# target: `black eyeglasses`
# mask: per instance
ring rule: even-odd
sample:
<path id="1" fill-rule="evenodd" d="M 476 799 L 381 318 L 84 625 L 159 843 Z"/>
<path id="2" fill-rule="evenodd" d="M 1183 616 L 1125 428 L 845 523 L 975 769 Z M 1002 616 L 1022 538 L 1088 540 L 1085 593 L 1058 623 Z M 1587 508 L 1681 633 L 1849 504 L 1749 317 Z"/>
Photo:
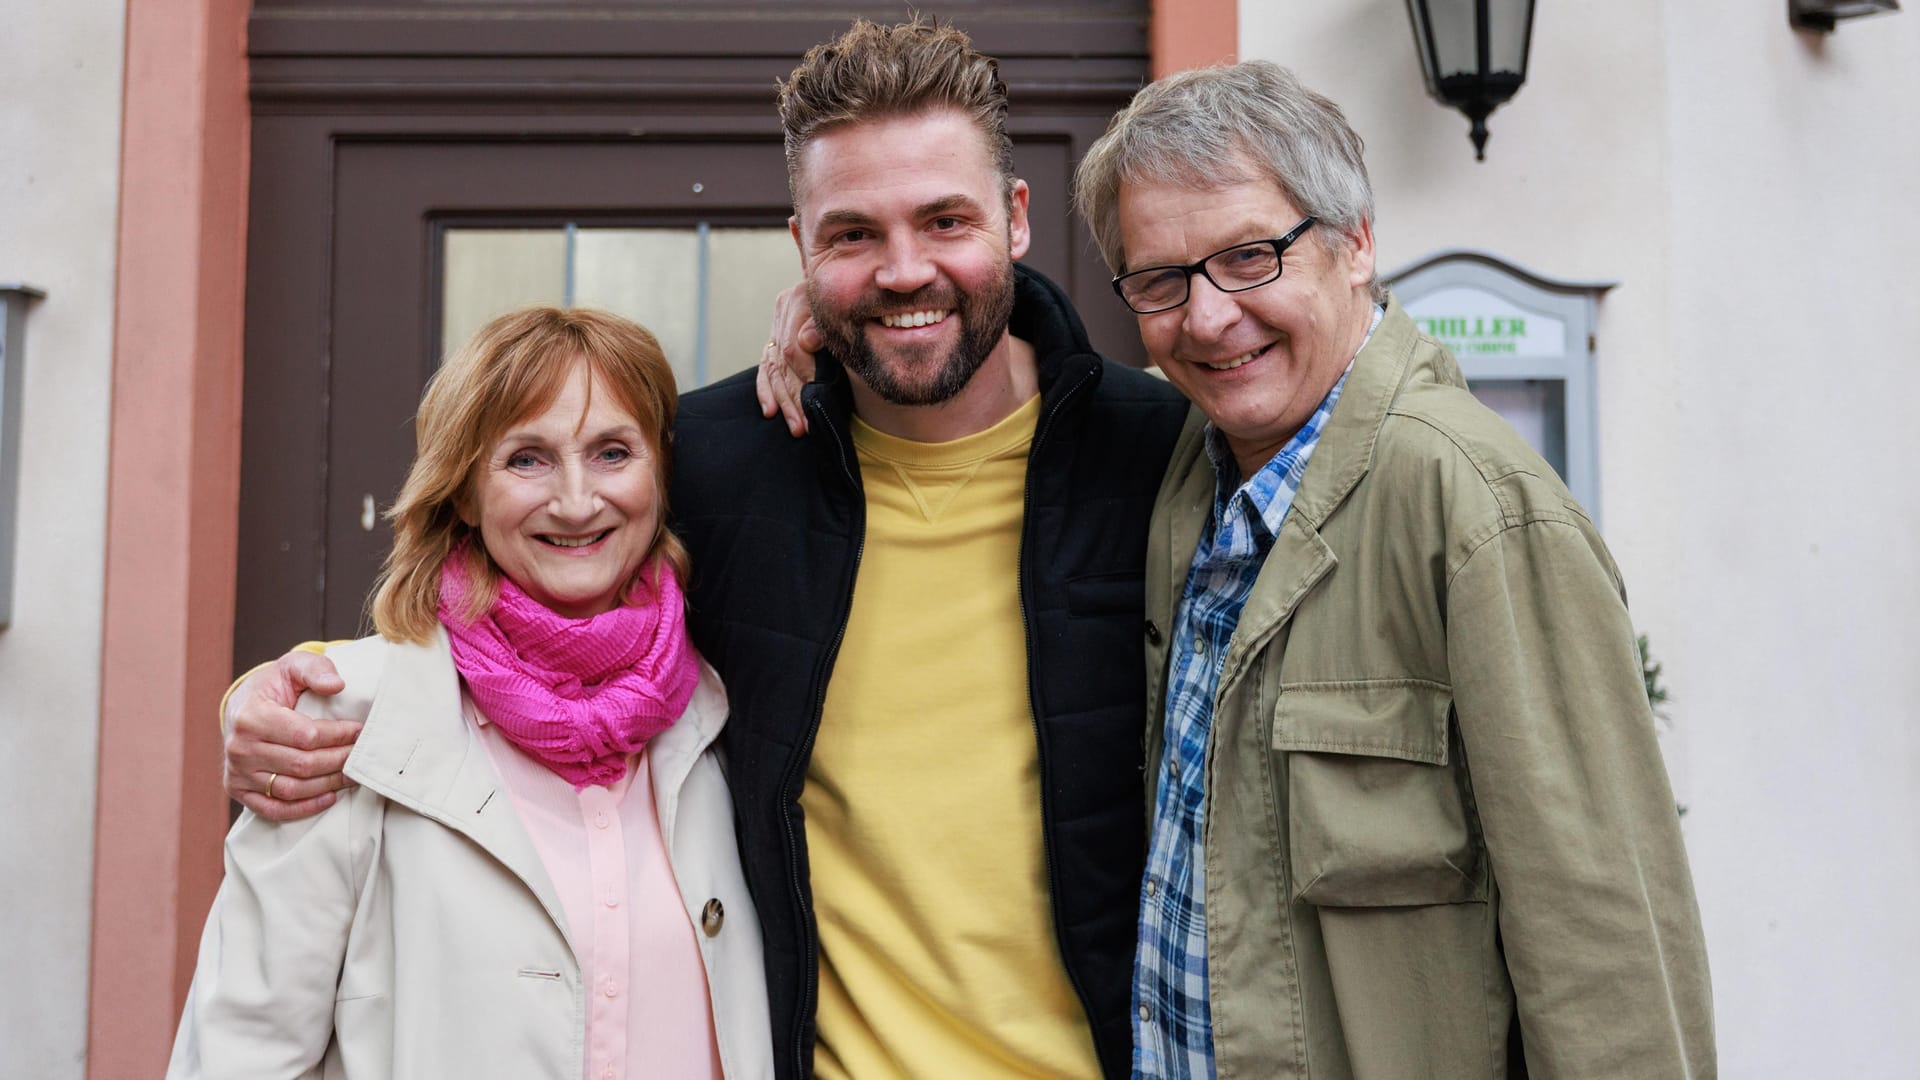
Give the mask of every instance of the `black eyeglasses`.
<path id="1" fill-rule="evenodd" d="M 1244 291 L 1270 283 L 1281 275 L 1283 252 L 1300 238 L 1317 220 L 1310 214 L 1281 237 L 1240 244 L 1214 253 L 1192 264 L 1149 267 L 1118 276 L 1111 281 L 1115 291 L 1136 314 L 1152 314 L 1185 305 L 1190 295 L 1190 278 L 1197 273 L 1203 275 L 1220 291 L 1228 293 Z"/>

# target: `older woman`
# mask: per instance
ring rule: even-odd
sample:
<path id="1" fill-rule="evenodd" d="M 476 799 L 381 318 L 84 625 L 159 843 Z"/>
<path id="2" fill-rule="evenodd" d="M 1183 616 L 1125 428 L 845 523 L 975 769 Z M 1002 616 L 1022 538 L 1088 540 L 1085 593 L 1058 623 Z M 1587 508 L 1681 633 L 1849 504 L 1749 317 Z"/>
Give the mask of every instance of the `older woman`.
<path id="1" fill-rule="evenodd" d="M 759 927 L 738 865 L 729 800 L 712 744 L 727 715 L 725 692 L 687 640 L 681 587 L 687 556 L 664 523 L 674 379 L 653 337 L 634 323 L 591 311 L 536 308 L 492 321 L 432 379 L 417 418 L 417 457 L 392 513 L 396 538 L 371 605 L 378 635 L 328 650 L 347 689 L 302 708 L 366 723 L 345 771 L 360 784 L 319 817 L 277 824 L 244 813 L 227 838 L 227 877 L 213 906 L 169 1072 L 174 1076 L 760 1077 L 772 1074 Z"/>

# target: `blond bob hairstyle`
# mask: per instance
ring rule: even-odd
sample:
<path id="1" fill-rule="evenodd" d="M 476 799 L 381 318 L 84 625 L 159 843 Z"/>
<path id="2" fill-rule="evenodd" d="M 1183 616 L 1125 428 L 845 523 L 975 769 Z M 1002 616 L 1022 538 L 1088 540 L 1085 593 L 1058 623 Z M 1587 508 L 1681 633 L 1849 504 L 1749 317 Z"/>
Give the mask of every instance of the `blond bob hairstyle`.
<path id="1" fill-rule="evenodd" d="M 389 640 L 426 643 L 439 625 L 440 574 L 447 558 L 466 557 L 473 586 L 461 618 L 475 619 L 497 599 L 501 574 L 471 520 L 478 520 L 474 500 L 481 465 L 509 428 L 549 407 L 581 364 L 593 375 L 588 394 L 604 389 L 633 417 L 651 447 L 660 499 L 660 525 L 640 575 L 628 587 L 629 595 L 650 566 L 668 565 L 684 581 L 688 570 L 687 550 L 666 527 L 666 483 L 671 470 L 671 430 L 677 403 L 674 375 L 655 337 L 638 324 L 605 312 L 578 308 L 532 307 L 500 316 L 484 326 L 430 379 L 416 418 L 416 455 L 396 503 L 386 512 L 396 534 L 372 595 L 374 629 Z"/>

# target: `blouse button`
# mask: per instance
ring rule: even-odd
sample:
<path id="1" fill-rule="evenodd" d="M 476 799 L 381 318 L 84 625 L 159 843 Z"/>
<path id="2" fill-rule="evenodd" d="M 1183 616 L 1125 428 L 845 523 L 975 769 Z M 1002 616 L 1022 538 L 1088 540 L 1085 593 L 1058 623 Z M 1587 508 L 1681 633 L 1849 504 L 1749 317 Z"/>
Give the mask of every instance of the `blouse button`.
<path id="1" fill-rule="evenodd" d="M 594 824 L 596 828 L 605 829 L 609 826 L 609 819 L 606 813 L 604 811 L 596 813 L 594 820 Z"/>
<path id="2" fill-rule="evenodd" d="M 705 905 L 702 912 L 702 928 L 705 935 L 711 938 L 717 936 L 721 930 L 724 922 L 724 906 L 718 898 L 712 898 Z"/>

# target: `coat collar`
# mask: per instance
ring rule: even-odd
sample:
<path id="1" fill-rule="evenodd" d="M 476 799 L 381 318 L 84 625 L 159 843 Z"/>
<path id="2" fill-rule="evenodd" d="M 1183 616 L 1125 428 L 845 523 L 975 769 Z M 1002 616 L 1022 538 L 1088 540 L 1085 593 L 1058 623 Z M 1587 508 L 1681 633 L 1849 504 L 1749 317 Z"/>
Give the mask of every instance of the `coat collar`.
<path id="1" fill-rule="evenodd" d="M 1315 531 L 1320 527 L 1368 471 L 1385 417 L 1403 385 L 1415 372 L 1417 327 L 1391 295 L 1379 324 L 1355 358 L 1344 389 L 1325 428 L 1295 498 L 1289 516 Z"/>
<path id="2" fill-rule="evenodd" d="M 558 926 L 565 927 L 564 910 L 543 864 L 485 750 L 463 716 L 461 691 L 444 628 L 427 644 L 389 643 L 380 679 L 365 725 L 345 766 L 346 775 L 375 793 L 468 837 L 499 860 L 531 888 Z M 726 695 L 716 675 L 702 660 L 700 680 L 685 715 L 649 741 L 655 801 L 663 837 L 670 837 L 680 788 L 699 755 L 717 738 L 727 716 Z"/>
<path id="3" fill-rule="evenodd" d="M 1445 350 L 1419 348 L 1420 332 L 1396 300 L 1389 296 L 1384 316 L 1355 358 L 1339 401 L 1335 404 L 1287 516 L 1246 603 L 1222 675 L 1222 688 L 1234 681 L 1289 619 L 1300 603 L 1334 567 L 1338 559 L 1320 535 L 1320 528 L 1369 471 L 1386 417 L 1405 386 L 1414 381 L 1465 383 Z"/>

